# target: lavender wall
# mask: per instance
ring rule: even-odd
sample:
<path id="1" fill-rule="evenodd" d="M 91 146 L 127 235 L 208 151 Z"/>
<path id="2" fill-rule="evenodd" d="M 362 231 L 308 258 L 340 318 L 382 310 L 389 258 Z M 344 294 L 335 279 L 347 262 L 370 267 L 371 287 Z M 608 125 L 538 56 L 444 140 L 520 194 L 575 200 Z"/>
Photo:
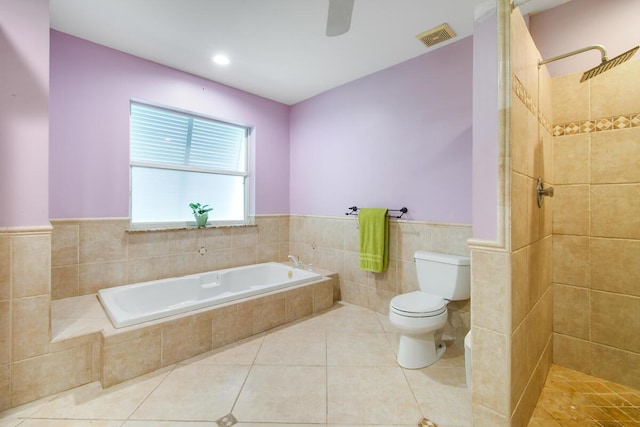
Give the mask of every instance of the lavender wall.
<path id="1" fill-rule="evenodd" d="M 255 214 L 274 214 L 289 213 L 289 197 L 287 189 L 289 184 L 289 106 L 268 100 L 61 33 L 51 30 L 50 152 L 49 199 L 50 218 L 128 217 L 129 154 L 129 100 L 132 98 L 200 113 L 226 120 L 255 126 Z"/>
<path id="2" fill-rule="evenodd" d="M 411 219 L 458 223 L 471 223 L 472 93 L 472 38 L 466 38 L 435 51 L 326 92 L 292 107 L 291 112 L 291 213 L 340 216 L 353 204 L 362 207 L 375 206 L 392 208 L 409 207 Z"/>
<path id="3" fill-rule="evenodd" d="M 610 59 L 640 44 L 640 26 L 637 21 L 640 14 L 640 0 L 574 0 L 550 10 L 530 17 L 530 32 L 543 58 L 549 58 L 591 45 L 600 44 L 606 48 Z M 553 77 L 587 70 L 600 64 L 600 53 L 594 50 L 546 65 Z M 634 60 L 640 57 L 637 53 Z"/>
<path id="4" fill-rule="evenodd" d="M 473 69 L 473 204 L 473 235 L 475 239 L 492 240 L 497 239 L 498 193 L 498 165 L 499 155 L 498 148 L 499 144 L 498 123 L 498 63 L 497 12 L 495 8 L 487 11 L 485 15 L 477 18 L 474 24 Z"/>
<path id="5" fill-rule="evenodd" d="M 47 0 L 34 0 L 30 1 L 11 0 L 0 2 L 0 100 L 0 227 L 48 225 L 48 153 L 49 131 L 48 102 L 49 92 L 49 5 Z"/>

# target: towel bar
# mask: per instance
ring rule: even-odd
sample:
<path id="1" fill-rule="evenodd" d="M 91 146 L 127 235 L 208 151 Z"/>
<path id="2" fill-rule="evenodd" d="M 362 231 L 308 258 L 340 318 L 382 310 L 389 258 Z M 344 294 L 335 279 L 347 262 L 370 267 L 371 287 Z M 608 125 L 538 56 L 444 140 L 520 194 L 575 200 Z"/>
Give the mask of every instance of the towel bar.
<path id="1" fill-rule="evenodd" d="M 400 212 L 400 215 L 388 215 L 389 217 L 398 219 L 404 217 L 402 216 L 408 212 L 408 210 L 405 206 L 400 209 L 388 209 L 388 211 L 393 212 Z M 348 208 L 349 211 L 344 214 L 347 215 L 351 215 L 358 216 L 357 211 L 360 209 L 356 206 L 353 206 Z"/>

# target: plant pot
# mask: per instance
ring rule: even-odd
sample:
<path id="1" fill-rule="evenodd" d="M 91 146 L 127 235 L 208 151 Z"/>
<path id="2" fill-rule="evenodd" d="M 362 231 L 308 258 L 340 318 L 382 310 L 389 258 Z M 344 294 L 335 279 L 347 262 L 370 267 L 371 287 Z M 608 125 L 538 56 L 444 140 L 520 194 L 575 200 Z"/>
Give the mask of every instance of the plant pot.
<path id="1" fill-rule="evenodd" d="M 197 215 L 199 214 L 194 214 L 194 215 L 196 222 L 197 227 L 200 228 L 205 227 L 208 220 L 208 213 L 204 213 L 204 214 Z"/>

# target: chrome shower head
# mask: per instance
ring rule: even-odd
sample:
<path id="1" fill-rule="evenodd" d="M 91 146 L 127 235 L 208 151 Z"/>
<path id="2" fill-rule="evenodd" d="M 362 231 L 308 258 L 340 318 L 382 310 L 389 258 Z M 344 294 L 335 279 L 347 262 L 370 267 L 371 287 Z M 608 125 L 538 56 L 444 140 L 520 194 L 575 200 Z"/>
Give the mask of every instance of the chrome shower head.
<path id="1" fill-rule="evenodd" d="M 586 46 L 587 47 L 569 52 L 546 60 L 542 60 L 537 63 L 539 67 L 545 64 L 552 62 L 594 49 L 600 50 L 601 54 L 601 64 L 585 72 L 579 82 L 583 82 L 604 72 L 630 59 L 640 48 L 640 46 L 637 46 L 622 54 L 610 60 L 607 57 L 606 51 L 603 46 L 599 45 Z"/>
<path id="2" fill-rule="evenodd" d="M 583 82 L 627 61 L 640 49 L 640 46 L 637 46 L 622 54 L 610 60 L 604 59 L 601 64 L 585 72 L 579 82 Z"/>

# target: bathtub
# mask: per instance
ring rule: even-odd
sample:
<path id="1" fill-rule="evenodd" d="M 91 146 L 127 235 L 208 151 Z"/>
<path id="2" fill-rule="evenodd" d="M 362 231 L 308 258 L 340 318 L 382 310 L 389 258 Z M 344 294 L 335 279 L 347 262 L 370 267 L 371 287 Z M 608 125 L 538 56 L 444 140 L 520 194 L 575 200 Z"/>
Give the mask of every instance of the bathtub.
<path id="1" fill-rule="evenodd" d="M 114 326 L 120 328 L 223 303 L 249 297 L 316 280 L 323 278 L 320 274 L 278 263 L 270 262 L 191 275 L 102 289 L 98 291 L 98 298 Z"/>

